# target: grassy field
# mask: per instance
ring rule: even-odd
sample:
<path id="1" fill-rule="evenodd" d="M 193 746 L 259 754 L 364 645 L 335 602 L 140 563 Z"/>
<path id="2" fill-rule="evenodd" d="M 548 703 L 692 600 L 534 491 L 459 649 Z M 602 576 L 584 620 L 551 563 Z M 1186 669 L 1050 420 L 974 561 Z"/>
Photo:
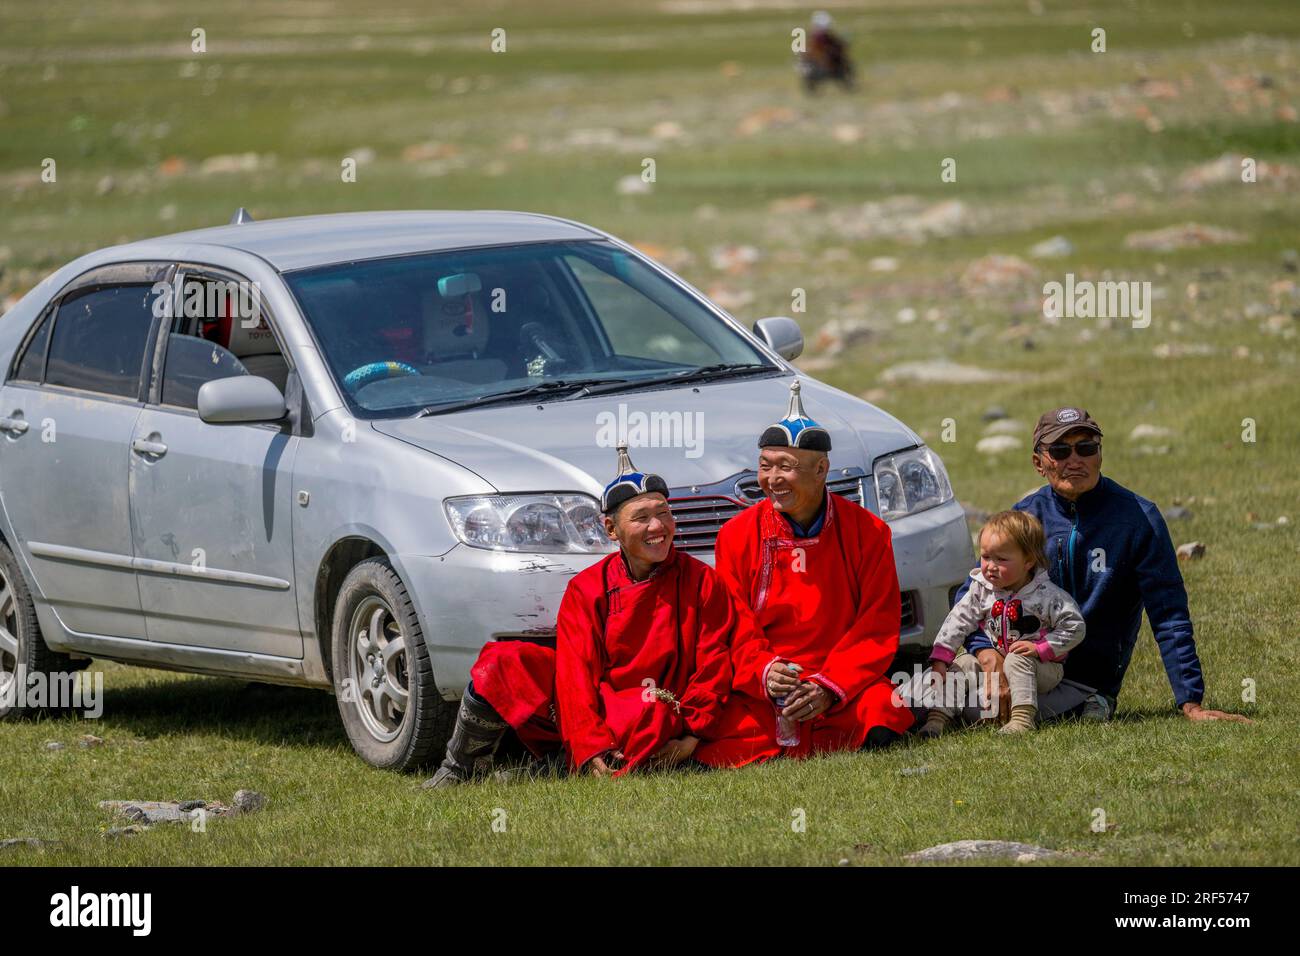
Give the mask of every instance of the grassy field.
<path id="1" fill-rule="evenodd" d="M 1256 866 L 1300 863 L 1298 697 L 1283 684 L 1297 670 L 1300 497 L 1296 247 L 1300 245 L 1300 22 L 1292 2 L 1077 3 L 957 0 L 831 5 L 860 62 L 860 90 L 803 98 L 790 65 L 790 29 L 806 24 L 807 9 L 721 0 L 488 3 L 375 0 L 360 15 L 327 0 L 270 5 L 209 1 L 188 14 L 165 5 L 0 4 L 0 301 L 13 299 L 67 259 L 107 244 L 225 221 L 242 204 L 257 218 L 378 208 L 522 208 L 583 219 L 640 244 L 745 320 L 790 312 L 795 288 L 807 292 L 805 369 L 902 417 L 943 454 L 960 500 L 979 510 L 1004 508 L 1037 483 L 1025 447 L 994 455 L 977 450 L 991 405 L 1028 427 L 1045 407 L 1085 405 L 1107 431 L 1104 472 L 1166 507 L 1181 504 L 1191 515 L 1170 523 L 1175 542 L 1203 541 L 1206 556 L 1183 566 L 1211 705 L 1250 713 L 1255 725 L 1190 723 L 1177 716 L 1153 641 L 1142 636 L 1112 725 L 1058 725 L 1013 741 L 978 731 L 878 754 L 617 782 L 549 780 L 430 794 L 413 778 L 368 770 L 349 752 L 330 696 L 105 665 L 106 716 L 0 725 L 0 836 L 61 840 L 60 848 L 5 850 L 0 864 L 837 864 L 899 864 L 907 853 L 958 838 L 1017 839 L 1075 853 L 1068 863 Z M 243 818 L 110 840 L 99 799 L 228 799 L 240 787 L 265 792 L 268 809 Z M 1156 295 L 1151 325 L 1041 316 L 1041 286 L 1065 276 L 1151 281 Z M 1237 241 L 1158 251 L 1130 247 L 1128 236 L 1186 223 L 1232 231 Z M 956 362 L 936 383 L 915 379 L 904 363 Z M 618 186 L 654 158 L 657 178 L 648 192 Z M 1073 247 L 1061 258 L 1034 258 L 1031 247 L 1059 235 Z M 1258 182 L 1240 181 L 1241 158 L 1257 161 Z M 1107 52 L 1089 52 L 1094 27 L 1107 30 Z M 191 53 L 193 28 L 206 29 L 207 53 Z M 357 182 L 341 182 L 340 163 L 358 160 Z M 506 53 L 488 50 L 496 27 L 506 29 Z M 940 181 L 943 159 L 956 159 L 956 182 Z M 41 181 L 43 159 L 57 161 L 57 182 Z M 1243 419 L 1255 421 L 1256 441 L 1242 441 Z M 1091 830 L 1099 807 L 1110 827 Z"/>

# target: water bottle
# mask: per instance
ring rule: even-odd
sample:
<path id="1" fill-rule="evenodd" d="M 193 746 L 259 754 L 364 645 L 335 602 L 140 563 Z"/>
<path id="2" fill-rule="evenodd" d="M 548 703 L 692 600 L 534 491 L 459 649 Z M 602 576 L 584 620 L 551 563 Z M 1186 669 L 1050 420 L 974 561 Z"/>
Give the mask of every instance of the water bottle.
<path id="1" fill-rule="evenodd" d="M 800 727 L 798 722 L 783 715 L 782 710 L 787 702 L 787 696 L 783 696 L 774 700 L 776 712 L 776 743 L 782 747 L 791 747 L 798 746 L 800 742 Z M 802 671 L 801 665 L 793 664 L 787 664 L 788 668 L 798 674 Z"/>

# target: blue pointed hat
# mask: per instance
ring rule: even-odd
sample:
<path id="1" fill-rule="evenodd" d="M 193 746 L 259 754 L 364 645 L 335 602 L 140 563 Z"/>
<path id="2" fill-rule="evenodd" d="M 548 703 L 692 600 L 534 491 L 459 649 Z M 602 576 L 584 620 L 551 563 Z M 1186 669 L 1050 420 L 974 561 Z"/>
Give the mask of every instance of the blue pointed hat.
<path id="1" fill-rule="evenodd" d="M 610 516 L 625 502 L 640 495 L 657 492 L 667 498 L 669 493 L 667 484 L 663 478 L 655 474 L 640 473 L 632 464 L 626 443 L 618 446 L 618 470 L 615 478 L 606 485 L 601 500 L 602 511 Z"/>
<path id="2" fill-rule="evenodd" d="M 801 382 L 796 378 L 790 385 L 790 402 L 785 418 L 767 427 L 758 441 L 758 447 L 788 447 L 827 452 L 831 451 L 831 440 L 828 431 L 807 415 L 803 408 L 800 394 Z"/>

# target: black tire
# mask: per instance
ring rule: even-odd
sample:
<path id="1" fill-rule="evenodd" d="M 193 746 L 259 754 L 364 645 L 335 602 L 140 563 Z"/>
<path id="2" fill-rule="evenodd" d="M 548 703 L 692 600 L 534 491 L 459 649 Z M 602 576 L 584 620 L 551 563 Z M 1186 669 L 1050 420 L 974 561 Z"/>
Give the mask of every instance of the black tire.
<path id="1" fill-rule="evenodd" d="M 334 605 L 331 640 L 335 692 L 342 721 L 353 749 L 367 763 L 378 768 L 399 771 L 421 768 L 442 757 L 457 712 L 454 704 L 443 700 L 436 685 L 420 622 L 402 580 L 384 558 L 371 558 L 354 566 L 341 585 Z M 405 690 L 405 706 L 399 709 L 395 690 Z M 371 639 L 372 625 L 380 636 Z"/>
<path id="2" fill-rule="evenodd" d="M 0 624 L 4 632 L 0 637 L 0 719 L 38 716 L 58 712 L 54 707 L 18 707 L 16 694 L 4 693 L 6 685 L 21 671 L 26 676 L 39 673 L 67 672 L 83 668 L 86 662 L 78 661 L 74 663 L 68 655 L 53 651 L 47 646 L 41 633 L 32 596 L 15 556 L 5 542 L 0 541 Z M 16 648 L 10 642 L 16 638 Z"/>

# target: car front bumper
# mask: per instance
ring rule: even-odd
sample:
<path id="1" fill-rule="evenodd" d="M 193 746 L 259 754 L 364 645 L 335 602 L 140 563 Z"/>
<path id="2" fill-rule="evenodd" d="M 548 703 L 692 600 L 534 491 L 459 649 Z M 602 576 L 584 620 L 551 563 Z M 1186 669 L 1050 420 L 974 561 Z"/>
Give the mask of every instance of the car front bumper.
<path id="1" fill-rule="evenodd" d="M 557 611 L 570 578 L 604 557 L 598 554 L 525 554 L 490 551 L 459 545 L 442 556 L 403 555 L 400 559 L 401 572 L 421 619 L 438 687 L 447 698 L 458 697 L 469 679 L 470 669 L 484 644 L 493 640 L 527 640 L 553 644 Z M 900 650 L 919 652 L 931 644 L 948 610 L 951 592 L 964 581 L 975 560 L 962 508 L 954 502 L 891 523 L 900 590 L 904 596 L 904 622 L 900 632 Z"/>

